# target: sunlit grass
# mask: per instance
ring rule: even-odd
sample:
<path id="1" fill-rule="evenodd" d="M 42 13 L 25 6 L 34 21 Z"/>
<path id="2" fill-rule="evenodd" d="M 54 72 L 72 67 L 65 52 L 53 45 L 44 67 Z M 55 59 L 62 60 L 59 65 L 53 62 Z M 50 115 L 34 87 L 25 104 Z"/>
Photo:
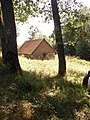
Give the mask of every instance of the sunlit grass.
<path id="1" fill-rule="evenodd" d="M 78 58 L 67 56 L 66 59 L 67 63 L 66 61 L 67 70 L 67 74 L 66 75 L 68 80 L 71 81 L 79 83 L 83 84 L 82 83 L 83 78 L 88 72 L 89 69 L 90 71 L 90 62 L 83 60 L 82 60 Z"/>
<path id="2" fill-rule="evenodd" d="M 55 58 L 55 60 L 42 60 L 44 61 L 40 60 L 34 60 L 28 59 L 24 57 L 19 57 L 20 62 L 21 66 L 22 69 L 26 71 L 35 71 L 36 73 L 40 73 L 46 76 L 46 75 L 53 76 L 57 74 L 58 68 L 58 62 Z"/>
<path id="3" fill-rule="evenodd" d="M 21 66 L 22 69 L 26 71 L 35 71 L 36 73 L 40 73 L 46 76 L 46 75 L 53 76 L 57 75 L 58 71 L 58 58 L 56 55 L 55 60 L 42 60 L 44 61 L 40 60 L 34 60 L 28 59 L 22 56 L 19 57 L 19 58 Z M 67 56 L 66 57 L 66 76 L 70 78 L 68 79 L 74 79 L 72 78 L 76 76 L 77 73 L 78 78 L 79 76 L 78 80 L 79 82 L 79 78 L 82 77 L 86 74 L 87 74 L 87 73 L 90 68 L 89 65 L 90 67 L 90 62 L 83 60 L 82 60 L 78 58 Z"/>
<path id="4" fill-rule="evenodd" d="M 28 59 L 23 56 L 19 56 L 19 59 L 21 67 L 23 71 L 22 74 L 14 75 L 12 74 L 8 74 L 8 71 L 0 76 L 0 120 L 78 120 L 80 117 L 80 120 L 89 120 L 90 118 L 90 114 L 89 116 L 90 110 L 90 97 L 86 95 L 87 91 L 83 89 L 82 84 L 82 82 L 83 78 L 90 68 L 90 62 L 83 60 L 74 57 L 66 56 L 66 63 L 67 71 L 65 76 L 61 78 L 56 76 L 58 72 L 58 60 L 57 55 L 54 60 L 34 60 Z M 1 69 L 3 69 L 1 64 Z"/>
<path id="5" fill-rule="evenodd" d="M 86 72 L 90 69 L 89 65 L 90 67 L 90 62 L 83 60 L 82 60 L 78 58 L 68 56 L 67 58 L 66 56 L 67 64 L 67 69 L 70 70 L 71 68 L 72 71 L 76 71 L 80 73 L 88 73 Z"/>

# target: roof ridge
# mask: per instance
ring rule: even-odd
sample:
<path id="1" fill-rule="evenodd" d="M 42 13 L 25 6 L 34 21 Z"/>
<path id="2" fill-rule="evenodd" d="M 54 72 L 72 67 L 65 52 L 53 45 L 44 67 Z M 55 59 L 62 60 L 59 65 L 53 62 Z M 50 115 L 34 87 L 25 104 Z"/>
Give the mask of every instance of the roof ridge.
<path id="1" fill-rule="evenodd" d="M 28 40 L 25 41 L 34 41 L 39 40 L 43 40 L 43 38 L 38 39 L 40 38 L 36 39 L 32 39 Z"/>
<path id="2" fill-rule="evenodd" d="M 41 40 L 39 44 L 34 48 L 36 49 L 33 49 L 32 53 L 35 51 L 42 42 L 44 39 L 39 39 L 37 40 Z"/>
<path id="3" fill-rule="evenodd" d="M 43 38 L 40 39 L 28 40 L 24 42 L 24 44 L 18 49 L 21 51 L 25 53 L 33 54 L 35 50 L 36 51 L 38 48 L 42 43 L 43 42 L 45 41 L 49 46 L 49 47 L 54 48 Z M 55 52 L 55 50 L 53 48 L 52 50 Z M 20 50 L 20 48 L 21 48 L 21 49 Z"/>

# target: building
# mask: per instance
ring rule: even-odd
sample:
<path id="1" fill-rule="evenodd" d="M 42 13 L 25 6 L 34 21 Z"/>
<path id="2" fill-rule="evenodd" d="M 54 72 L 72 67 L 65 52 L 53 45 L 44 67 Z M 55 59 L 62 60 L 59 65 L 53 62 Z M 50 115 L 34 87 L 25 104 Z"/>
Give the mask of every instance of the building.
<path id="1" fill-rule="evenodd" d="M 19 54 L 22 55 L 26 56 L 27 58 L 36 59 L 43 59 L 41 60 L 48 59 L 53 59 L 55 56 L 56 51 L 55 50 L 45 39 L 38 39 L 34 40 L 31 40 L 25 41 L 23 45 L 19 48 Z"/>

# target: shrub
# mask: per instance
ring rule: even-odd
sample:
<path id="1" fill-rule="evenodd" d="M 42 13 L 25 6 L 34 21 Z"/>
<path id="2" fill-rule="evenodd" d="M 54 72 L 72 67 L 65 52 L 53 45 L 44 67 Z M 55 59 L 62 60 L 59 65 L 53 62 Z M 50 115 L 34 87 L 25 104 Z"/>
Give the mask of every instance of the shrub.
<path id="1" fill-rule="evenodd" d="M 84 59 L 90 61 L 90 44 L 86 41 L 82 41 L 78 42 L 78 43 L 76 47 L 76 55 L 80 57 L 82 59 Z"/>

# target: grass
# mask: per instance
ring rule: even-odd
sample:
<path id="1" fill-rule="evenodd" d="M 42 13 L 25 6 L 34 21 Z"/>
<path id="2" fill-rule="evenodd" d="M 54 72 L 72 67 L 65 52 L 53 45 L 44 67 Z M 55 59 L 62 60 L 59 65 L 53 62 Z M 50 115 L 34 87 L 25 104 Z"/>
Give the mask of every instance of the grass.
<path id="1" fill-rule="evenodd" d="M 0 120 L 90 120 L 90 98 L 87 94 L 87 91 L 82 88 L 82 80 L 85 75 L 90 68 L 90 62 L 85 61 L 78 58 L 67 56 L 66 55 L 67 68 L 67 72 L 66 76 L 61 78 L 57 77 L 56 77 L 58 70 L 58 65 L 57 56 L 55 60 L 46 60 L 42 61 L 38 60 L 34 60 L 26 59 L 25 57 L 21 56 L 19 57 L 21 68 L 22 66 L 23 71 L 22 75 L 17 75 L 9 74 L 7 69 L 4 67 L 0 61 L 0 71 L 1 69 L 0 76 Z"/>

